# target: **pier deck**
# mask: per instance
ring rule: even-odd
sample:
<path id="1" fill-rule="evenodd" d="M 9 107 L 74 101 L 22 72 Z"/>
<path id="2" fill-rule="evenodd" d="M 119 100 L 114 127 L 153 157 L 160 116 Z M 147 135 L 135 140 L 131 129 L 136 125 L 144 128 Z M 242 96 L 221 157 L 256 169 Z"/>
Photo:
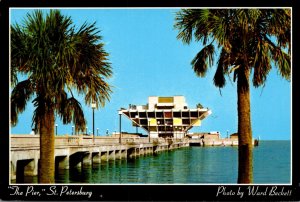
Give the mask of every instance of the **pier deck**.
<path id="1" fill-rule="evenodd" d="M 131 158 L 135 158 L 142 155 L 149 155 L 160 152 L 184 147 L 195 146 L 238 146 L 238 140 L 229 138 L 216 140 L 208 139 L 194 139 L 184 138 L 180 139 L 172 138 L 150 138 L 146 137 L 122 138 L 120 143 L 120 138 L 112 137 L 97 137 L 83 135 L 73 136 L 56 136 L 55 141 L 55 169 L 68 169 L 72 167 L 81 167 L 87 165 L 98 164 L 104 161 Z M 18 175 L 30 176 L 34 176 L 38 174 L 38 165 L 40 154 L 39 135 L 10 135 L 10 174 L 11 180 L 15 180 Z M 255 139 L 253 143 L 255 146 Z"/>
<path id="2" fill-rule="evenodd" d="M 96 137 L 80 135 L 78 136 L 56 136 L 55 141 L 55 165 L 56 169 L 68 169 L 71 167 L 80 167 L 85 165 L 98 164 L 102 161 L 107 161 L 119 159 L 134 158 L 142 155 L 146 155 L 189 146 L 187 139 L 182 140 L 176 139 L 152 138 L 150 139 L 146 137 L 132 138 L 121 138 L 121 143 L 119 138 L 111 137 Z M 39 141 L 39 135 L 10 135 L 10 171 L 11 181 L 17 178 L 18 173 L 25 176 L 34 176 L 38 174 L 38 163 L 40 154 Z"/>

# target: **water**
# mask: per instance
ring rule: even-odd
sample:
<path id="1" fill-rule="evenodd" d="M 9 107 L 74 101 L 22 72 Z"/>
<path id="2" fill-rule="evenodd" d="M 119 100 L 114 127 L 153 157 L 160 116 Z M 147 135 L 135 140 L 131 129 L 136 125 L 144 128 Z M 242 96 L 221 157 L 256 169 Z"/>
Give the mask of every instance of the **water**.
<path id="1" fill-rule="evenodd" d="M 56 174 L 56 183 L 81 184 L 79 183 L 92 184 L 184 184 L 208 184 L 212 183 L 221 184 L 236 184 L 237 179 L 238 155 L 238 147 L 190 147 L 171 151 L 162 152 L 157 155 L 140 156 L 135 159 L 119 160 L 106 162 L 88 167 L 78 169 L 60 170 Z M 254 148 L 253 153 L 254 163 L 254 183 L 259 184 L 281 184 L 290 183 L 291 166 L 290 157 L 290 141 L 261 141 L 259 146 Z M 32 182 L 36 183 L 37 177 L 31 178 L 26 177 L 25 182 Z"/>

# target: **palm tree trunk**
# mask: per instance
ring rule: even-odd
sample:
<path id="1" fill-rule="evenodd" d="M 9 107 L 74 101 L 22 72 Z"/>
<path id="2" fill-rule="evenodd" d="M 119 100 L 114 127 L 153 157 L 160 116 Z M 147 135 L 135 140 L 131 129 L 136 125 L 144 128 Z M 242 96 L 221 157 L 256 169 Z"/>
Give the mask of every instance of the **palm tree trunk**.
<path id="1" fill-rule="evenodd" d="M 238 183 L 253 183 L 253 175 L 252 154 L 252 134 L 251 123 L 250 100 L 250 94 L 249 79 L 250 71 L 249 69 L 245 70 L 244 68 L 240 67 L 238 71 L 237 91 L 238 95 L 238 138 L 239 145 L 238 148 Z"/>
<path id="2" fill-rule="evenodd" d="M 54 128 L 54 113 L 53 109 L 47 109 L 45 113 L 44 117 L 42 117 L 39 125 L 40 133 L 40 154 L 39 179 L 39 183 L 54 183 L 55 167 L 54 147 L 55 143 Z"/>

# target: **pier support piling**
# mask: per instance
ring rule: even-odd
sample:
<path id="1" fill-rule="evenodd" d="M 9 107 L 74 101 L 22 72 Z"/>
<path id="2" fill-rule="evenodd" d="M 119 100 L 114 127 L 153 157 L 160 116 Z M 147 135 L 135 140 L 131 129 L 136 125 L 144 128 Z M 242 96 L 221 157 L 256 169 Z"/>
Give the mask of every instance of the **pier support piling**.
<path id="1" fill-rule="evenodd" d="M 69 156 L 57 156 L 55 159 L 56 164 L 56 168 L 61 169 L 69 169 L 70 165 L 69 164 Z"/>
<path id="2" fill-rule="evenodd" d="M 83 155 L 82 162 L 83 167 L 84 166 L 88 166 L 92 165 L 92 153 L 86 153 Z"/>
<path id="3" fill-rule="evenodd" d="M 94 152 L 96 153 L 92 153 L 92 164 L 100 164 L 101 162 L 101 152 Z"/>

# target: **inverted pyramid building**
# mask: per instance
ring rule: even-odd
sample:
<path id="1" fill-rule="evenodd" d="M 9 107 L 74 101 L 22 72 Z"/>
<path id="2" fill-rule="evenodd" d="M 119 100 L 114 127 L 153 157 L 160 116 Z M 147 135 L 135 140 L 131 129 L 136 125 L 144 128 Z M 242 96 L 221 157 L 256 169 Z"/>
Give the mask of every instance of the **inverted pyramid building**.
<path id="1" fill-rule="evenodd" d="M 149 96 L 147 105 L 134 105 L 130 104 L 128 109 L 121 108 L 118 113 L 125 116 L 131 120 L 133 125 L 142 128 L 147 131 L 151 138 L 165 137 L 177 138 L 181 138 L 185 137 L 186 133 L 194 126 L 200 126 L 202 120 L 212 113 L 208 108 L 203 108 L 189 109 L 186 104 L 184 96 L 161 97 L 155 96 Z"/>

